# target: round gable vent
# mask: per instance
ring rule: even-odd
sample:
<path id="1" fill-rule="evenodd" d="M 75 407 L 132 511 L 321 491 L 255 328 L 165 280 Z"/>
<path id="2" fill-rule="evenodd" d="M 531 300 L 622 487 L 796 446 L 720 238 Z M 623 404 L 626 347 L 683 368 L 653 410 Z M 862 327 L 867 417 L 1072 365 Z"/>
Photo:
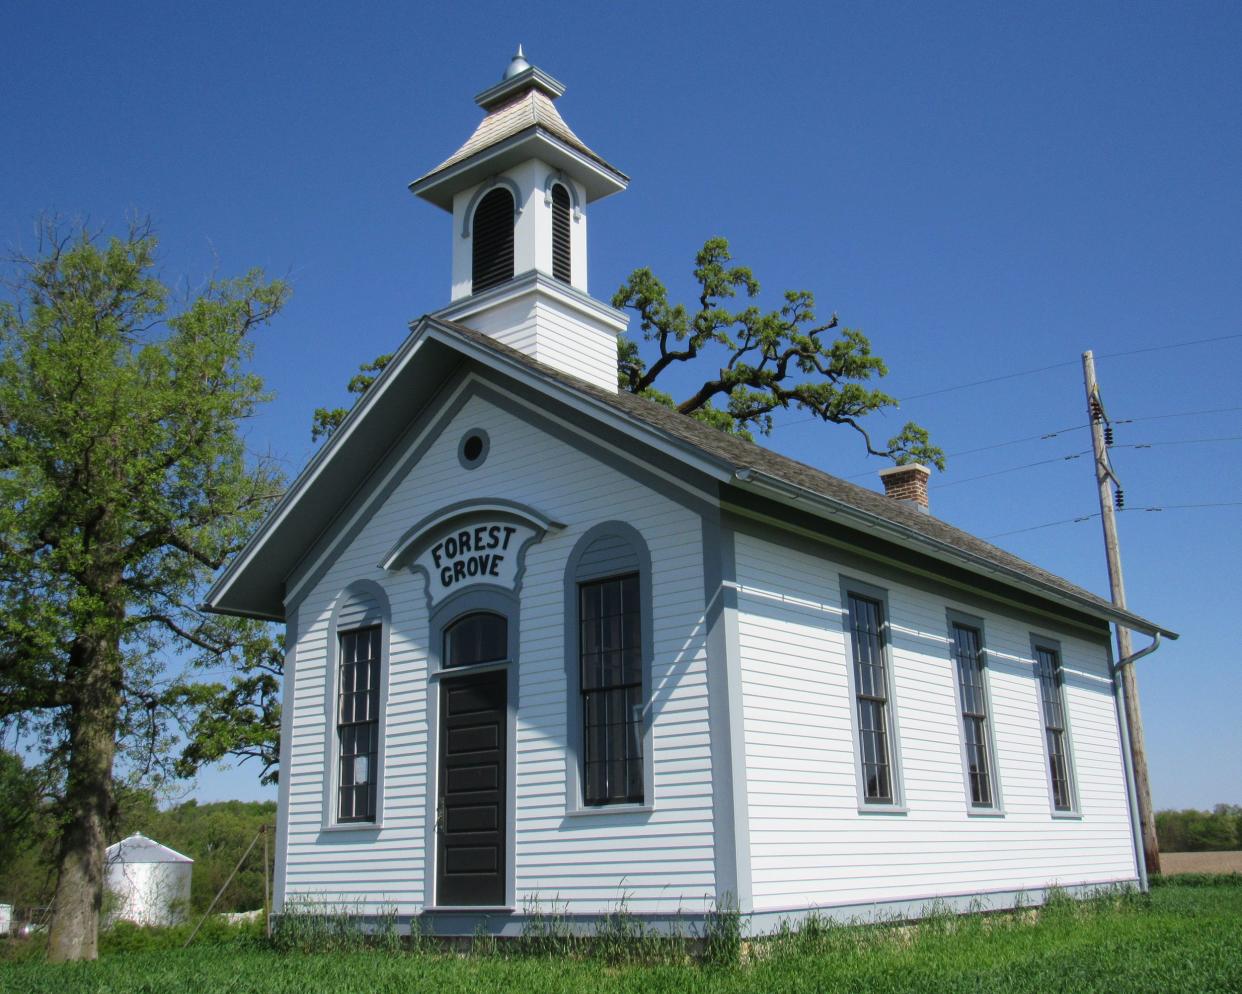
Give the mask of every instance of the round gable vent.
<path id="1" fill-rule="evenodd" d="M 480 428 L 475 428 L 466 432 L 459 443 L 458 450 L 458 459 L 464 469 L 475 469 L 485 461 L 489 450 L 489 439 L 486 431 Z"/>

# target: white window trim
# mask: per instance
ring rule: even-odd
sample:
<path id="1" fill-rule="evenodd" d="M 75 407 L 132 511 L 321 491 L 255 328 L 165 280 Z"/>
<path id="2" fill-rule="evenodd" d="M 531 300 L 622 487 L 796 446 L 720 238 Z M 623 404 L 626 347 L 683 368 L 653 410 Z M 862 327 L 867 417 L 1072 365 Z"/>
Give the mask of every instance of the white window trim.
<path id="1" fill-rule="evenodd" d="M 904 815 L 908 813 L 905 792 L 895 685 L 896 681 L 892 640 L 892 619 L 887 590 L 866 582 L 840 575 L 841 613 L 844 638 L 844 657 L 848 685 L 850 722 L 855 771 L 856 794 L 859 813 L 869 815 Z M 868 801 L 865 794 L 861 744 L 859 734 L 859 720 L 853 645 L 853 627 L 849 604 L 850 594 L 878 602 L 883 612 L 882 635 L 887 695 L 885 709 L 888 737 L 892 801 Z"/>
<path id="2" fill-rule="evenodd" d="M 391 610 L 387 594 L 379 583 L 369 580 L 358 580 L 347 585 L 336 598 L 327 629 L 325 652 L 325 730 L 323 796 L 321 832 L 375 833 L 383 828 L 386 716 L 389 687 L 391 624 Z M 378 709 L 378 742 L 375 777 L 376 791 L 375 820 L 340 822 L 339 817 L 339 754 L 338 697 L 340 674 L 340 635 L 377 624 L 381 627 L 380 683 Z M 359 623 L 342 630 L 338 624 L 343 607 L 356 595 L 368 597 L 375 603 L 376 611 L 369 614 Z"/>
<path id="3" fill-rule="evenodd" d="M 638 530 L 626 522 L 610 521 L 591 526 L 576 542 L 567 560 L 564 578 L 564 638 L 566 682 L 566 815 L 571 817 L 600 816 L 647 815 L 654 811 L 656 805 L 653 756 L 652 669 L 654 655 L 652 579 L 651 557 L 646 541 Z M 579 567 L 584 554 L 596 540 L 610 536 L 621 538 L 632 547 L 638 562 L 639 592 L 641 613 L 643 720 L 642 734 L 643 756 L 643 801 L 588 806 L 584 801 L 582 784 L 583 724 L 580 678 L 579 614 L 580 608 L 579 584 L 630 574 L 633 570 L 590 570 Z"/>
<path id="4" fill-rule="evenodd" d="M 1005 811 L 1000 776 L 1000 761 L 997 753 L 992 693 L 990 683 L 991 677 L 986 626 L 983 618 L 949 608 L 946 613 L 948 626 L 949 656 L 954 686 L 954 701 L 961 753 L 965 803 L 968 815 L 972 817 L 1004 817 Z M 981 662 L 982 689 L 986 711 L 984 724 L 992 799 L 991 805 L 975 805 L 972 798 L 964 722 L 961 703 L 961 683 L 954 651 L 954 627 L 958 625 L 978 631 Z"/>
<path id="5" fill-rule="evenodd" d="M 1065 686 L 1065 659 L 1060 640 L 1032 633 L 1030 641 L 1032 657 L 1032 673 L 1036 689 L 1037 714 L 1051 818 L 1076 820 L 1082 818 L 1080 793 L 1076 773 L 1076 766 L 1069 701 Z M 1067 770 L 1067 783 L 1070 796 L 1070 807 L 1063 809 L 1057 809 L 1051 773 L 1051 758 L 1049 754 L 1044 713 L 1043 685 L 1039 673 L 1038 649 L 1055 652 L 1059 664 L 1060 678 L 1057 687 L 1060 697 Z"/>

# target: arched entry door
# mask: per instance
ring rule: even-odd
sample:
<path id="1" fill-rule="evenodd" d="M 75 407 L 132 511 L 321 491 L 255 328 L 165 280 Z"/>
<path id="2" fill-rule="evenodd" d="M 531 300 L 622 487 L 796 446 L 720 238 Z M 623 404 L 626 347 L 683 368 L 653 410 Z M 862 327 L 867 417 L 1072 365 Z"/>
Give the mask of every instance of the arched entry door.
<path id="1" fill-rule="evenodd" d="M 438 906 L 499 907 L 506 902 L 507 858 L 507 744 L 509 667 L 515 662 L 510 658 L 507 617 L 497 613 L 479 610 L 459 617 L 444 628 L 440 700 L 438 794 L 436 810 L 436 902 Z"/>

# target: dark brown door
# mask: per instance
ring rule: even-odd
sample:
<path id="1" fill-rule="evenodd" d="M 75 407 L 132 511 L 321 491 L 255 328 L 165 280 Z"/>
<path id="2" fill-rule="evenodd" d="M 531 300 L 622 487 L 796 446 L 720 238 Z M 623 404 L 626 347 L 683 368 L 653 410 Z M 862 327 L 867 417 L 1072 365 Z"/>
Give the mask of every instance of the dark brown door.
<path id="1" fill-rule="evenodd" d="M 437 808 L 437 904 L 443 906 L 502 906 L 505 902 L 505 829 L 507 672 L 499 670 L 478 674 L 447 678 L 441 680 L 439 797 Z"/>

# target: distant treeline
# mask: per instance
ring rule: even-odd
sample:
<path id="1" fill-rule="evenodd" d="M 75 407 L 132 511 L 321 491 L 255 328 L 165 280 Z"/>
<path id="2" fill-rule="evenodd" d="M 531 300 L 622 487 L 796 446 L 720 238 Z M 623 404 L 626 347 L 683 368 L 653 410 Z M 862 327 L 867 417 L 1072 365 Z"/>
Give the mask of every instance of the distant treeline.
<path id="1" fill-rule="evenodd" d="M 162 811 L 149 791 L 121 788 L 117 790 L 116 811 L 108 841 L 116 841 L 137 831 L 195 860 L 192 875 L 191 911 L 204 912 L 262 825 L 275 826 L 276 803 L 229 801 L 201 804 L 191 800 Z M 24 909 L 49 905 L 55 885 L 53 841 L 55 837 L 53 811 L 33 773 L 14 754 L 0 751 L 0 901 Z M 216 911 L 245 911 L 263 907 L 263 843 L 261 839 L 217 906 Z M 274 855 L 274 836 L 269 851 Z"/>
<path id="2" fill-rule="evenodd" d="M 1242 805 L 1218 804 L 1212 811 L 1188 810 L 1167 810 L 1156 812 L 1156 825 L 1160 848 L 1164 852 L 1242 851 Z"/>

